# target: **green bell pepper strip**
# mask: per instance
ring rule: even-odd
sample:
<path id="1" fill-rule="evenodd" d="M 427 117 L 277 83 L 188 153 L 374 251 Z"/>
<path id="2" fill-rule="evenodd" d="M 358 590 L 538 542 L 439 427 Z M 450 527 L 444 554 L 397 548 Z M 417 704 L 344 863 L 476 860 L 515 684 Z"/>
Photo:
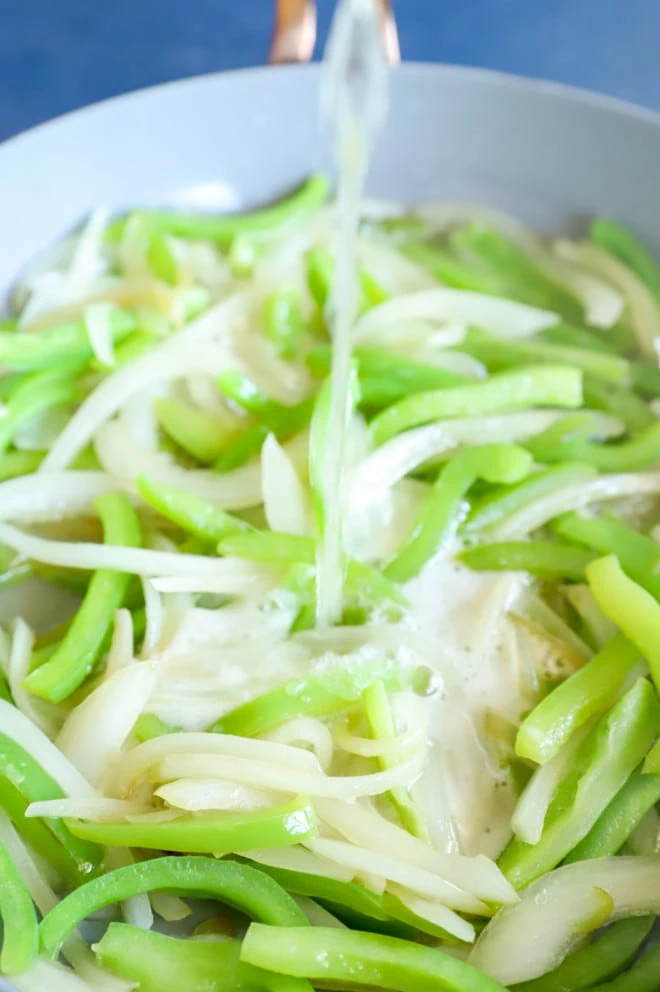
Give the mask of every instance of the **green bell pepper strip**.
<path id="1" fill-rule="evenodd" d="M 660 945 L 656 945 L 646 951 L 632 966 L 629 970 L 608 982 L 590 987 L 589 992 L 660 992 Z"/>
<path id="2" fill-rule="evenodd" d="M 357 363 L 360 380 L 385 381 L 402 391 L 404 395 L 444 387 L 466 384 L 471 381 L 467 377 L 443 368 L 412 360 L 383 348 L 362 346 L 354 349 L 352 355 Z M 331 350 L 329 346 L 320 346 L 307 354 L 305 361 L 312 374 L 325 376 L 330 369 L 331 357 Z"/>
<path id="3" fill-rule="evenodd" d="M 290 846 L 317 836 L 318 830 L 313 810 L 305 799 L 296 799 L 281 805 L 254 812 L 240 812 L 236 813 L 218 812 L 183 814 L 176 819 L 150 823 L 146 822 L 99 823 L 76 820 L 66 820 L 67 826 L 75 836 L 102 844 L 121 847 L 135 847 L 192 854 L 213 854 L 218 856 L 244 850 Z"/>
<path id="4" fill-rule="evenodd" d="M 409 393 L 466 384 L 470 382 L 468 377 L 437 366 L 412 360 L 385 349 L 364 346 L 356 348 L 353 353 L 358 365 L 360 375 L 366 377 L 392 379 Z"/>
<path id="5" fill-rule="evenodd" d="M 656 542 L 634 530 L 613 516 L 605 518 L 599 517 L 583 517 L 575 513 L 567 513 L 556 519 L 553 525 L 555 531 L 560 535 L 578 543 L 586 545 L 603 554 L 615 554 L 625 572 L 656 598 L 660 600 L 660 576 L 655 570 L 660 557 L 660 548 Z"/>
<path id="6" fill-rule="evenodd" d="M 174 255 L 164 235 L 153 222 L 150 216 L 143 212 L 133 212 L 127 220 L 122 232 L 122 238 L 127 235 L 131 240 L 136 239 L 144 254 L 144 259 L 151 273 L 157 278 L 170 285 L 176 285 L 178 281 L 178 266 Z"/>
<path id="7" fill-rule="evenodd" d="M 30 803 L 8 778 L 0 775 L 0 807 L 5 810 L 21 837 L 42 857 L 52 866 L 63 881 L 70 884 L 78 884 L 88 873 L 80 871 L 78 866 L 45 823 L 40 819 L 26 816 L 26 811 Z"/>
<path id="8" fill-rule="evenodd" d="M 385 408 L 407 397 L 411 391 L 400 383 L 393 379 L 381 378 L 361 378 L 359 382 L 359 397 L 356 405 L 370 418 L 374 416 Z"/>
<path id="9" fill-rule="evenodd" d="M 505 340 L 471 328 L 460 345 L 460 350 L 471 355 L 486 366 L 490 370 L 498 371 L 516 367 L 522 364 L 546 363 L 575 367 L 604 381 L 619 384 L 628 384 L 631 377 L 631 370 L 627 360 L 615 354 L 572 346 L 555 344 L 547 341 L 533 339 L 515 340 Z"/>
<path id="10" fill-rule="evenodd" d="M 656 419 L 646 403 L 634 392 L 630 388 L 620 387 L 610 382 L 605 382 L 591 375 L 585 375 L 583 382 L 584 404 L 591 408 L 609 413 L 620 418 L 624 423 L 629 432 L 635 433 L 656 423 Z"/>
<path id="11" fill-rule="evenodd" d="M 0 775 L 3 783 L 0 789 L 0 805 L 4 807 L 21 833 L 27 829 L 26 839 L 49 858 L 65 880 L 78 883 L 101 865 L 104 852 L 95 844 L 78 841 L 60 819 L 25 818 L 25 809 L 33 802 L 63 798 L 63 792 L 58 785 L 25 750 L 8 737 L 0 733 Z"/>
<path id="12" fill-rule="evenodd" d="M 561 284 L 550 277 L 516 245 L 499 232 L 494 229 L 479 223 L 472 223 L 459 229 L 452 234 L 450 240 L 453 248 L 469 258 L 473 258 L 487 267 L 493 273 L 506 281 L 510 293 L 525 303 L 558 312 L 568 321 L 583 322 L 583 309 L 577 298 Z"/>
<path id="13" fill-rule="evenodd" d="M 150 350 L 159 343 L 159 337 L 145 330 L 137 330 L 130 333 L 114 347 L 114 360 L 113 369 L 116 370 L 136 359 Z M 95 371 L 107 372 L 107 366 L 95 359 L 90 364 Z"/>
<path id="14" fill-rule="evenodd" d="M 46 328 L 37 332 L 13 334 L 0 331 L 0 364 L 12 369 L 24 371 L 43 371 L 52 370 L 59 365 L 75 362 L 84 362 L 92 358 L 93 350 L 84 320 L 77 320 Z M 110 315 L 110 325 L 113 341 L 120 341 L 137 326 L 135 314 L 114 308 Z"/>
<path id="15" fill-rule="evenodd" d="M 213 465 L 214 471 L 221 473 L 228 472 L 245 464 L 252 458 L 258 455 L 265 440 L 269 433 L 269 429 L 263 424 L 258 424 L 251 427 L 243 434 L 238 437 L 227 446 L 215 461 Z"/>
<path id="16" fill-rule="evenodd" d="M 324 309 L 330 297 L 334 276 L 334 259 L 332 254 L 328 249 L 316 247 L 311 249 L 307 253 L 307 282 L 310 293 L 319 308 Z M 370 308 L 391 298 L 391 294 L 372 276 L 358 265 L 358 278 L 360 294 L 359 312 L 363 313 Z"/>
<path id="17" fill-rule="evenodd" d="M 655 260 L 639 239 L 623 226 L 613 221 L 605 219 L 599 219 L 592 224 L 589 234 L 592 241 L 627 265 L 646 285 L 656 297 L 660 300 L 660 268 Z"/>
<path id="18" fill-rule="evenodd" d="M 277 565 L 304 563 L 314 566 L 315 560 L 315 545 L 311 538 L 274 532 L 254 530 L 225 538 L 218 546 L 219 553 L 236 556 Z M 347 558 L 346 573 L 347 589 L 355 595 L 358 600 L 370 606 L 387 600 L 405 607 L 408 602 L 396 585 L 376 569 L 354 559 Z"/>
<path id="19" fill-rule="evenodd" d="M 515 837 L 504 851 L 498 863 L 510 882 L 519 889 L 556 867 L 589 832 L 598 818 L 648 752 L 660 725 L 660 705 L 653 687 L 646 679 L 640 678 L 633 686 L 594 726 L 576 752 L 570 771 L 557 788 L 549 806 L 541 840 L 532 846 Z"/>
<path id="20" fill-rule="evenodd" d="M 27 690 L 52 702 L 60 702 L 72 693 L 88 676 L 98 661 L 107 634 L 113 622 L 115 610 L 122 605 L 131 580 L 131 575 L 102 569 L 94 573 L 83 601 L 56 653 L 42 666 L 28 675 L 24 683 Z M 98 498 L 96 504 L 103 525 L 104 539 L 107 544 L 137 547 L 141 544 L 141 532 L 137 516 L 127 497 L 118 493 L 107 493 Z"/>
<path id="21" fill-rule="evenodd" d="M 387 687 L 383 680 L 376 680 L 362 691 L 362 704 L 371 735 L 375 740 L 392 740 L 397 734 L 387 692 Z M 421 813 L 411 794 L 410 789 L 403 787 L 396 787 L 388 791 L 387 795 L 395 810 L 401 825 L 411 834 L 429 843 L 429 834 Z M 375 760 L 380 770 L 386 770 L 395 766 L 400 759 L 392 755 L 383 755 Z"/>
<path id="22" fill-rule="evenodd" d="M 331 987 L 346 986 L 351 988 L 372 987 L 403 992 L 505 992 L 500 984 L 468 964 L 438 950 L 387 936 L 320 927 L 307 928 L 291 927 L 276 928 L 252 923 L 241 946 L 241 960 L 253 965 L 297 977 L 305 977 Z"/>
<path id="23" fill-rule="evenodd" d="M 596 556 L 592 552 L 568 545 L 541 541 L 510 541 L 481 545 L 465 549 L 456 555 L 456 559 L 475 571 L 525 571 L 543 579 L 584 581 L 585 566 Z"/>
<path id="24" fill-rule="evenodd" d="M 240 942 L 236 940 L 201 940 L 181 939 L 122 923 L 111 923 L 100 942 L 94 948 L 100 964 L 109 971 L 138 985 L 141 992 L 181 992 L 184 988 L 196 992 L 237 992 L 263 992 L 267 989 L 282 988 L 271 984 L 269 974 L 240 961 Z M 276 980 L 283 981 L 279 976 L 272 976 Z"/>
<path id="25" fill-rule="evenodd" d="M 179 447 L 202 463 L 212 463 L 239 437 L 243 428 L 238 419 L 232 416 L 225 419 L 176 400 L 157 398 L 153 404 L 160 427 Z"/>
<path id="26" fill-rule="evenodd" d="M 660 397 L 660 369 L 654 367 L 641 362 L 631 362 L 631 375 L 633 388 L 642 396 L 646 399 L 656 399 Z"/>
<path id="27" fill-rule="evenodd" d="M 614 473 L 633 472 L 641 470 L 660 462 L 660 421 L 643 429 L 634 437 L 629 440 L 606 444 L 590 441 L 582 437 L 572 437 L 571 432 L 575 423 L 572 418 L 567 418 L 565 423 L 559 422 L 541 434 L 526 440 L 525 445 L 532 453 L 537 461 L 548 463 L 571 460 L 591 464 L 600 471 Z"/>
<path id="28" fill-rule="evenodd" d="M 365 689 L 378 680 L 389 690 L 415 689 L 421 691 L 428 685 L 428 671 L 422 668 L 406 668 L 384 658 L 373 662 L 366 662 L 358 666 L 315 673 L 292 679 L 282 685 L 240 705 L 227 713 L 212 725 L 210 731 L 247 737 L 258 736 L 298 716 L 323 717 L 339 713 L 358 703 Z"/>
<path id="29" fill-rule="evenodd" d="M 306 916 L 290 896 L 272 878 L 250 866 L 229 860 L 216 860 L 205 857 L 184 857 L 171 856 L 148 860 L 114 870 L 86 883 L 68 895 L 46 914 L 40 925 L 41 951 L 50 958 L 55 958 L 66 939 L 84 919 L 100 909 L 138 895 L 156 891 L 166 891 L 195 897 L 216 899 L 262 922 L 277 925 L 306 926 Z"/>
<path id="30" fill-rule="evenodd" d="M 265 337 L 273 344 L 277 353 L 284 359 L 294 359 L 298 356 L 306 330 L 300 295 L 294 286 L 286 285 L 281 285 L 266 299 L 263 309 L 263 329 Z"/>
<path id="31" fill-rule="evenodd" d="M 32 564 L 28 561 L 24 561 L 15 566 L 5 568 L 0 574 L 0 589 L 9 588 L 29 579 L 35 574 L 35 570 Z"/>
<path id="32" fill-rule="evenodd" d="M 312 298 L 319 307 L 324 309 L 330 295 L 334 271 L 334 263 L 332 254 L 329 250 L 317 247 L 309 250 L 306 256 L 306 267 L 307 285 Z"/>
<path id="33" fill-rule="evenodd" d="M 518 483 L 496 490 L 474 501 L 472 508 L 462 529 L 466 533 L 471 533 L 495 526 L 525 506 L 538 499 L 571 484 L 588 480 L 597 474 L 593 466 L 568 462 L 532 473 Z"/>
<path id="34" fill-rule="evenodd" d="M 205 541 L 216 543 L 233 534 L 252 529 L 248 524 L 236 517 L 220 509 L 193 493 L 162 484 L 143 476 L 138 476 L 136 481 L 138 490 L 143 499 L 165 517 L 177 524 L 186 531 Z"/>
<path id="35" fill-rule="evenodd" d="M 431 492 L 410 534 L 394 557 L 385 567 L 384 572 L 387 577 L 401 583 L 413 578 L 452 535 L 460 520 L 463 501 L 469 490 L 479 478 L 491 483 L 510 484 L 518 482 L 527 476 L 532 465 L 532 458 L 522 447 L 511 444 L 485 444 L 466 448 L 458 452 L 441 470 Z"/>
<path id="36" fill-rule="evenodd" d="M 653 928 L 655 918 L 646 916 L 623 919 L 609 926 L 599 938 L 571 954 L 554 970 L 534 979 L 511 986 L 514 992 L 579 992 L 614 977 L 632 962 Z"/>
<path id="37" fill-rule="evenodd" d="M 0 482 L 36 471 L 44 456 L 44 453 L 39 451 L 10 451 L 0 456 Z"/>
<path id="38" fill-rule="evenodd" d="M 576 731 L 593 717 L 603 713 L 613 705 L 630 676 L 640 662 L 639 651 L 621 635 L 618 635 L 582 667 L 549 693 L 524 719 L 517 733 L 515 748 L 517 755 L 543 765 L 552 758 Z"/>
<path id="39" fill-rule="evenodd" d="M 133 732 L 137 741 L 141 743 L 166 734 L 175 733 L 179 732 L 179 728 L 165 722 L 154 714 L 146 714 L 142 713 L 134 725 Z"/>
<path id="40" fill-rule="evenodd" d="M 39 940 L 37 917 L 33 902 L 12 860 L 4 846 L 0 845 L 0 916 L 3 925 L 2 946 L 0 953 L 0 973 L 7 975 L 17 975 L 29 971 L 34 963 L 38 954 Z"/>
<path id="41" fill-rule="evenodd" d="M 582 375 L 579 370 L 561 366 L 542 365 L 524 368 L 492 375 L 488 379 L 472 384 L 419 393 L 397 403 L 380 414 L 370 423 L 372 434 L 377 444 L 381 444 L 405 430 L 426 423 L 452 417 L 484 415 L 504 411 L 549 406 L 576 408 L 582 404 Z"/>
<path id="42" fill-rule="evenodd" d="M 644 774 L 639 767 L 632 774 L 626 783 L 608 805 L 587 835 L 564 860 L 565 863 L 617 854 L 646 814 L 660 799 L 660 775 Z"/>
<path id="43" fill-rule="evenodd" d="M 322 175 L 313 175 L 289 197 L 272 205 L 250 213 L 209 215 L 193 213 L 176 213 L 162 210 L 146 211 L 141 212 L 150 219 L 159 230 L 183 238 L 211 241 L 223 247 L 228 247 L 236 236 L 242 234 L 260 235 L 277 234 L 305 219 L 323 205 L 329 194 L 330 189 L 328 179 Z M 128 218 L 121 218 L 110 225 L 106 231 L 107 238 L 112 241 L 120 240 Z"/>
<path id="44" fill-rule="evenodd" d="M 464 263 L 450 253 L 428 242 L 422 241 L 406 241 L 398 246 L 398 250 L 405 256 L 423 267 L 441 283 L 448 286 L 474 292 L 479 292 L 494 296 L 508 296 L 508 288 L 505 281 L 492 271 Z"/>
<path id="45" fill-rule="evenodd" d="M 8 702 L 13 704 L 13 701 L 10 689 L 6 678 L 3 672 L 0 671 L 0 698 Z"/>
<path id="46" fill-rule="evenodd" d="M 387 892 L 377 893 L 354 881 L 346 881 L 333 878 L 259 863 L 259 869 L 274 878 L 287 892 L 311 898 L 315 900 L 349 927 L 411 939 L 417 939 L 422 932 L 445 940 L 448 934 L 435 924 L 415 914 L 401 903 L 399 899 Z"/>
<path id="47" fill-rule="evenodd" d="M 630 347 L 622 348 L 618 338 L 614 341 L 610 328 L 606 331 L 598 330 L 592 330 L 563 323 L 559 323 L 538 333 L 535 339 L 552 344 L 614 354 L 634 348 L 635 344 L 634 334 L 630 334 L 626 339 L 625 344 Z"/>
<path id="48" fill-rule="evenodd" d="M 656 687 L 660 686 L 660 603 L 648 592 L 624 573 L 615 554 L 594 561 L 587 566 L 586 573 L 589 585 L 602 612 L 611 619 L 638 649 L 649 664 L 650 671 Z"/>
<path id="49" fill-rule="evenodd" d="M 257 417 L 273 430 L 281 426 L 283 421 L 289 418 L 293 419 L 299 411 L 300 405 L 294 406 L 288 406 L 270 398 L 259 389 L 253 382 L 241 373 L 235 370 L 228 370 L 220 374 L 217 381 L 219 389 L 228 400 L 248 413 Z M 308 417 L 311 413 L 311 407 L 308 402 L 304 407 L 304 414 Z"/>
<path id="50" fill-rule="evenodd" d="M 38 372 L 26 377 L 13 393 L 6 405 L 5 414 L 0 420 L 0 456 L 6 451 L 18 430 L 41 414 L 56 407 L 72 402 L 80 396 L 80 389 L 75 381 L 68 373 Z"/>

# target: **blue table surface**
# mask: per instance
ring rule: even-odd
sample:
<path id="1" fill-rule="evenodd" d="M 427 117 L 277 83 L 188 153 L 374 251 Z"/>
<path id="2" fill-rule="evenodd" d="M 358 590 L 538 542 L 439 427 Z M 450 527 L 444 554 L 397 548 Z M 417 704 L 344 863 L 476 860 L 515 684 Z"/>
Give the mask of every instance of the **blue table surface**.
<path id="1" fill-rule="evenodd" d="M 274 0 L 0 0 L 0 139 L 79 106 L 125 91 L 184 76 L 263 63 L 267 56 Z M 660 0 L 440 0 L 398 0 L 397 11 L 403 55 L 408 59 L 477 65 L 566 82 L 597 90 L 660 110 L 660 62 L 657 55 L 660 36 Z M 332 6 L 331 0 L 320 0 L 320 41 L 325 36 Z"/>

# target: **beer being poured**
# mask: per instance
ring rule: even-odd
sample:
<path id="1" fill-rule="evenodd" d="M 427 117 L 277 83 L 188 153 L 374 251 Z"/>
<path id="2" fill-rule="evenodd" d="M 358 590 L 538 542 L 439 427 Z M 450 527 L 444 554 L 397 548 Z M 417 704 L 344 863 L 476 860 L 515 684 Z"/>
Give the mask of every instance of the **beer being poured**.
<path id="1" fill-rule="evenodd" d="M 317 564 L 317 624 L 322 625 L 336 623 L 342 614 L 344 574 L 342 564 L 343 479 L 347 455 L 347 436 L 352 412 L 354 391 L 351 357 L 353 327 L 358 313 L 359 297 L 357 270 L 357 247 L 361 200 L 375 136 L 386 114 L 388 68 L 382 33 L 381 8 L 378 0 L 340 0 L 333 22 L 325 54 L 321 94 L 321 118 L 330 141 L 337 170 L 336 228 L 334 244 L 334 277 L 328 313 L 333 350 L 329 389 L 327 439 L 323 452 Z"/>

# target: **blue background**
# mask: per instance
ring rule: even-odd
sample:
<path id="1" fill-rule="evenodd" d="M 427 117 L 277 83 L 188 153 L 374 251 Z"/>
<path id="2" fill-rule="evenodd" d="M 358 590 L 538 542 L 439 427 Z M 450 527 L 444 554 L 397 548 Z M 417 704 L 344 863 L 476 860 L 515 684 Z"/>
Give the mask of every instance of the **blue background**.
<path id="1" fill-rule="evenodd" d="M 274 0 L 0 0 L 0 139 L 68 110 L 121 92 L 183 76 L 263 63 L 268 51 Z M 478 65 L 577 84 L 660 109 L 660 0 L 398 0 L 397 13 L 404 58 Z M 332 0 L 320 0 L 321 39 L 325 36 Z"/>

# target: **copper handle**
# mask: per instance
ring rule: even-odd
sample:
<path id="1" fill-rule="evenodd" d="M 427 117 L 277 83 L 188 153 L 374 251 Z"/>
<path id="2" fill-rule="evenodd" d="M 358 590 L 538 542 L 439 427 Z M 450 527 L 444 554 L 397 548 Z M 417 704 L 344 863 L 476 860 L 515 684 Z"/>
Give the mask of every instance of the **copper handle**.
<path id="1" fill-rule="evenodd" d="M 276 0 L 276 13 L 274 30 L 269 57 L 269 62 L 273 64 L 310 61 L 312 57 L 316 41 L 317 28 L 316 7 L 314 0 Z M 389 61 L 394 64 L 400 61 L 400 50 L 396 22 L 390 0 L 379 0 L 382 11 L 382 25 L 385 48 Z"/>

